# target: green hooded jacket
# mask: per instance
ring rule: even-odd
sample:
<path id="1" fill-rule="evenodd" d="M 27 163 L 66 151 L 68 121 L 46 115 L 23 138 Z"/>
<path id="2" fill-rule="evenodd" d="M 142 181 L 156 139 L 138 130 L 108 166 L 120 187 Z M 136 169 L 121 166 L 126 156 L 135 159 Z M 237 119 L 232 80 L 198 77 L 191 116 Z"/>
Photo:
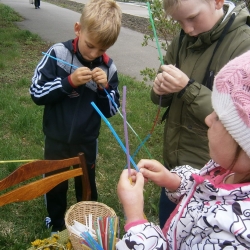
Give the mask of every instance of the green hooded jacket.
<path id="1" fill-rule="evenodd" d="M 250 18 L 248 9 L 243 4 L 239 5 L 230 11 L 228 6 L 225 4 L 228 10 L 224 17 L 209 31 L 201 34 L 197 37 L 191 37 L 185 34 L 179 48 L 179 44 L 180 35 L 174 39 L 168 49 L 163 63 L 175 65 L 177 60 L 177 54 L 179 57 L 179 69 L 183 71 L 189 78 L 195 81 L 187 87 L 183 95 L 179 98 L 177 93 L 162 96 L 161 107 L 169 107 L 169 111 L 165 123 L 164 133 L 163 156 L 164 164 L 170 169 L 176 166 L 187 164 L 196 168 L 201 168 L 210 159 L 209 155 L 207 135 L 207 126 L 204 121 L 206 116 L 210 114 L 213 110 L 211 102 L 211 90 L 207 87 L 209 83 L 208 79 L 212 79 L 213 83 L 214 76 L 226 63 L 250 49 Z M 152 102 L 159 105 L 159 96 L 151 90 L 151 97 Z M 223 37 L 220 45 L 214 55 L 212 55 L 220 37 Z M 226 25 L 233 21 L 227 32 L 223 35 Z M 211 57 L 212 59 L 209 69 L 207 69 Z M 206 71 L 211 77 L 205 77 Z"/>

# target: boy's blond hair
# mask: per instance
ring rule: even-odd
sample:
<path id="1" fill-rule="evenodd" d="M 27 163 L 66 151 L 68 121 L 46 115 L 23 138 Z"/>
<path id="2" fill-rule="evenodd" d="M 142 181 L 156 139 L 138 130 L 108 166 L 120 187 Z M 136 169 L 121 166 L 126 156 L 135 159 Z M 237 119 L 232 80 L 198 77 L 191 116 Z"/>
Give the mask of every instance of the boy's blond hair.
<path id="1" fill-rule="evenodd" d="M 178 8 L 178 7 L 182 1 L 189 1 L 187 0 L 163 0 L 163 7 L 166 13 L 166 14 L 170 14 L 171 16 L 171 14 L 174 10 Z M 207 1 L 207 2 L 211 0 L 201 0 L 203 1 Z M 198 3 L 198 0 L 197 1 Z"/>
<path id="2" fill-rule="evenodd" d="M 84 32 L 87 32 L 96 43 L 106 48 L 112 46 L 116 41 L 118 37 L 120 31 L 121 25 L 122 12 L 120 8 L 117 3 L 113 0 L 90 0 L 84 7 L 80 20 L 81 28 Z"/>
<path id="3" fill-rule="evenodd" d="M 163 0 L 163 7 L 166 13 L 169 14 L 176 8 L 178 7 L 182 0 Z"/>

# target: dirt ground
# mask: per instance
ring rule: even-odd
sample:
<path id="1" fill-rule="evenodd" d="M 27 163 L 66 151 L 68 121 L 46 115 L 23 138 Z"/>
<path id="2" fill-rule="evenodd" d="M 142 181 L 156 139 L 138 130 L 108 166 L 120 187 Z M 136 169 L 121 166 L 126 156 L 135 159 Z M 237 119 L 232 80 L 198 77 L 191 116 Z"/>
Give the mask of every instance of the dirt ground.
<path id="1" fill-rule="evenodd" d="M 122 26 L 125 27 L 129 28 L 135 31 L 145 34 L 150 34 L 149 24 L 149 19 L 141 17 L 138 17 L 131 15 L 123 13 L 122 18 Z M 65 8 L 81 13 L 82 9 L 84 6 L 84 4 L 68 0 L 44 0 L 47 2 L 58 5 Z"/>

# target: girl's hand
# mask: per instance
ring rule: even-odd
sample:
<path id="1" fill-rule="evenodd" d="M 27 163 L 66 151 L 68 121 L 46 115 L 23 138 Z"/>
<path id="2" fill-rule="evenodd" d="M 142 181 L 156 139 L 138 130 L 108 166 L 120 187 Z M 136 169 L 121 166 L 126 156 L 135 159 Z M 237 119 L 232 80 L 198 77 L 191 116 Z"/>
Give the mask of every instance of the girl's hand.
<path id="1" fill-rule="evenodd" d="M 131 169 L 131 181 L 128 177 L 128 170 L 123 170 L 117 187 L 117 191 L 119 199 L 123 206 L 125 214 L 127 218 L 126 224 L 127 223 L 138 220 L 144 219 L 144 214 L 143 210 L 144 204 L 143 192 L 144 184 L 144 178 L 141 173 L 137 173 L 135 170 Z"/>
<path id="2" fill-rule="evenodd" d="M 141 159 L 137 165 L 144 177 L 151 180 L 157 185 L 174 191 L 175 190 L 179 187 L 181 179 L 179 176 L 174 173 L 172 173 L 167 169 L 159 162 L 155 160 L 153 160 Z"/>

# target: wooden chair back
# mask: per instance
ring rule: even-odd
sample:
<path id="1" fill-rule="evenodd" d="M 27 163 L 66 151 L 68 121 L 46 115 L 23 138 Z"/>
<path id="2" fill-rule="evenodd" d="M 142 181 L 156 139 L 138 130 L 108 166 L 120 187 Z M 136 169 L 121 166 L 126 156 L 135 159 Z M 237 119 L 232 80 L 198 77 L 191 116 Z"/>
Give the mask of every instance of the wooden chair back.
<path id="1" fill-rule="evenodd" d="M 11 191 L 7 191 L 7 192 L 0 195 L 0 206 L 15 202 L 18 202 L 31 200 L 45 194 L 57 185 L 62 182 L 69 179 L 77 176 L 81 176 L 82 180 L 83 194 L 83 200 L 86 201 L 91 200 L 91 192 L 90 185 L 85 157 L 83 153 L 78 153 L 80 154 L 76 157 L 60 160 L 39 160 L 28 163 L 20 166 L 7 177 L 1 180 L 0 181 L 0 191 L 10 188 L 15 187 Z M 36 177 L 40 177 L 44 174 L 49 174 L 50 175 L 27 183 L 26 181 Z M 62 172 L 58 173 L 49 173 L 60 170 L 66 168 L 68 168 Z M 78 168 L 69 169 L 69 166 L 79 165 Z"/>

